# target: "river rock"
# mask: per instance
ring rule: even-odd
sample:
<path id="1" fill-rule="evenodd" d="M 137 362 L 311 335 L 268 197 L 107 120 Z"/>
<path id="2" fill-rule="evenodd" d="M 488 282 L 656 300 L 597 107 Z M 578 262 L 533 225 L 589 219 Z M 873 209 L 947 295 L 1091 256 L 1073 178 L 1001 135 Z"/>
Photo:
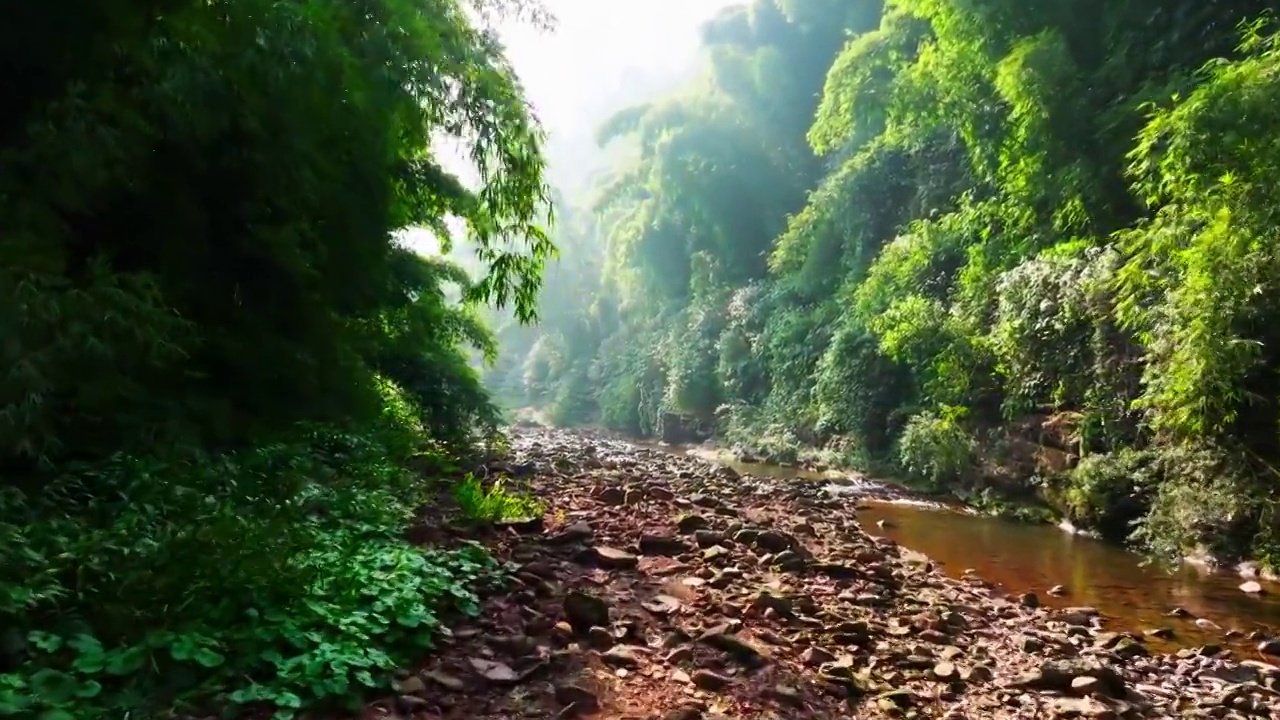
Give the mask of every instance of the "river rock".
<path id="1" fill-rule="evenodd" d="M 730 655 L 749 666 L 754 666 L 762 664 L 766 658 L 765 653 L 758 647 L 730 631 L 733 625 L 723 624 L 705 631 L 699 638 L 700 642 L 720 650 Z"/>
<path id="2" fill-rule="evenodd" d="M 624 504 L 626 500 L 626 493 L 622 488 L 611 486 L 602 489 L 596 496 L 596 500 L 605 505 L 614 506 L 620 506 Z"/>
<path id="3" fill-rule="evenodd" d="M 610 608 L 606 601 L 598 597 L 579 591 L 571 591 L 564 597 L 563 606 L 566 617 L 573 628 L 579 632 L 587 632 L 590 628 L 607 626 L 610 622 Z"/>
<path id="4" fill-rule="evenodd" d="M 704 690 L 713 691 L 717 691 L 726 687 L 732 683 L 731 679 L 725 676 L 707 669 L 699 669 L 692 674 L 691 679 L 694 685 Z"/>
<path id="5" fill-rule="evenodd" d="M 652 599 L 642 603 L 642 607 L 653 614 L 664 616 L 675 612 L 680 609 L 681 603 L 679 599 L 668 595 L 657 595 Z"/>
<path id="6" fill-rule="evenodd" d="M 707 548 L 719 545 L 725 545 L 730 542 L 724 534 L 704 529 L 699 529 L 694 532 L 695 540 L 697 545 L 702 548 Z"/>
<path id="7" fill-rule="evenodd" d="M 630 553 L 613 547 L 598 545 L 593 548 L 594 557 L 597 563 L 602 567 L 614 569 L 632 569 L 638 565 L 638 558 Z"/>
<path id="8" fill-rule="evenodd" d="M 568 526 L 558 533 L 549 538 L 550 543 L 560 545 L 564 545 L 588 541 L 593 537 L 593 530 L 590 524 L 584 521 L 579 521 Z"/>
<path id="9" fill-rule="evenodd" d="M 466 684 L 461 680 L 447 673 L 437 670 L 428 670 L 420 674 L 422 678 L 453 692 L 460 692 L 466 689 Z"/>
<path id="10" fill-rule="evenodd" d="M 781 720 L 794 717 L 992 718 L 1121 717 L 1127 720 L 1185 717 L 1209 718 L 1280 717 L 1280 668 L 1257 660 L 1235 663 L 1221 647 L 1150 656 L 1140 638 L 1168 637 L 1162 630 L 1105 632 L 1095 609 L 1040 610 L 1039 598 L 1007 596 L 994 582 L 952 579 L 906 547 L 867 533 L 854 511 L 860 499 L 828 496 L 819 483 L 751 477 L 730 481 L 696 458 L 631 447 L 610 438 L 592 438 L 593 454 L 578 434 L 546 429 L 513 433 L 513 460 L 538 467 L 532 487 L 548 505 L 546 518 L 567 517 L 578 521 L 558 533 L 548 528 L 541 543 L 507 532 L 493 545 L 496 556 L 519 567 L 510 593 L 486 595 L 483 616 L 441 648 L 440 667 L 467 667 L 470 658 L 485 662 L 466 683 L 515 684 L 541 666 L 554 669 L 526 694 L 490 693 L 474 720 L 540 717 L 618 716 L 644 705 L 634 720 Z M 458 690 L 427 680 L 428 692 L 398 695 L 419 699 L 412 708 L 397 703 L 404 717 L 460 711 Z M 641 493 L 645 501 L 619 509 L 614 489 Z M 639 559 L 599 558 L 600 547 Z M 1253 636 L 1244 652 L 1259 648 L 1270 636 Z M 556 691 L 557 708 L 535 690 Z"/>
<path id="11" fill-rule="evenodd" d="M 695 514 L 688 514 L 679 517 L 676 522 L 678 530 L 683 534 L 692 534 L 699 530 L 709 527 L 709 523 L 706 518 Z"/>
<path id="12" fill-rule="evenodd" d="M 1261 594 L 1264 590 L 1263 586 L 1257 581 L 1250 580 L 1240 584 L 1239 589 L 1243 592 L 1249 594 Z"/>
<path id="13" fill-rule="evenodd" d="M 512 668 L 504 663 L 482 658 L 470 658 L 469 661 L 474 670 L 486 680 L 492 683 L 504 685 L 517 683 L 522 678 Z"/>
<path id="14" fill-rule="evenodd" d="M 788 551 L 798 544 L 794 537 L 784 533 L 775 531 L 765 531 L 758 534 L 753 543 L 758 547 L 768 552 L 777 553 Z"/>
<path id="15" fill-rule="evenodd" d="M 564 706 L 574 708 L 578 713 L 587 714 L 596 713 L 599 709 L 599 700 L 596 694 L 582 685 L 573 683 L 556 684 L 554 694 L 557 702 Z"/>
<path id="16" fill-rule="evenodd" d="M 611 648 L 600 657 L 605 663 L 615 667 L 619 667 L 631 669 L 639 666 L 641 662 L 635 647 L 623 645 L 618 645 Z"/>
<path id="17" fill-rule="evenodd" d="M 676 556 L 692 550 L 687 544 L 677 538 L 654 534 L 643 534 L 639 542 L 640 552 L 645 555 L 668 556 Z"/>

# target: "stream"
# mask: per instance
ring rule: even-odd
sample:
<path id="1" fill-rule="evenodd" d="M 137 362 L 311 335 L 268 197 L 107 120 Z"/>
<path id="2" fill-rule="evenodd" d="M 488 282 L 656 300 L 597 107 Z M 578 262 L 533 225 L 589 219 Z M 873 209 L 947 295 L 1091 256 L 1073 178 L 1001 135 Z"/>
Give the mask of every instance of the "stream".
<path id="1" fill-rule="evenodd" d="M 1210 644 L 1232 647 L 1242 657 L 1259 657 L 1248 633 L 1256 630 L 1271 634 L 1280 629 L 1280 586 L 1263 582 L 1265 593 L 1254 597 L 1238 589 L 1244 579 L 1232 572 L 1219 572 L 1190 564 L 1167 567 L 1146 564 L 1142 555 L 1102 541 L 1067 532 L 1055 526 L 1026 524 L 911 502 L 881 502 L 850 498 L 865 507 L 858 513 L 866 532 L 891 539 L 906 548 L 926 555 L 946 573 L 959 578 L 967 569 L 1013 594 L 1034 592 L 1047 607 L 1093 606 L 1115 626 L 1139 633 L 1163 627 L 1175 632 L 1170 640 L 1146 639 L 1151 648 L 1166 650 Z M 820 481 L 832 475 L 760 463 L 734 462 L 711 450 L 696 448 L 683 451 L 706 460 L 729 466 L 743 474 L 784 479 Z M 1046 592 L 1057 584 L 1067 587 L 1067 594 L 1056 598 Z M 832 483 L 831 491 L 853 493 L 857 489 Z M 1189 613 L 1189 617 L 1172 617 L 1168 613 L 1179 606 Z M 1209 621 L 1219 628 L 1196 623 L 1197 618 Z M 1239 637 L 1227 637 L 1227 630 L 1239 631 Z"/>

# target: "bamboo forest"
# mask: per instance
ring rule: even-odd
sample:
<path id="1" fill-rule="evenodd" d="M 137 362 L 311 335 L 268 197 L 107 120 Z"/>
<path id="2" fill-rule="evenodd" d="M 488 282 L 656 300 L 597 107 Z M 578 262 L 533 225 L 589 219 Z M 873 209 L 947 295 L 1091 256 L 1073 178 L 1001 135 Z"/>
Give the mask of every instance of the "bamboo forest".
<path id="1" fill-rule="evenodd" d="M 649 0 L 70 0 L 70 5 L 10 2 L 0 27 L 0 246 L 0 714 L 18 720 L 500 720 L 592 717 L 623 720 L 906 718 L 1248 718 L 1280 715 L 1280 17 L 1267 0 Z"/>

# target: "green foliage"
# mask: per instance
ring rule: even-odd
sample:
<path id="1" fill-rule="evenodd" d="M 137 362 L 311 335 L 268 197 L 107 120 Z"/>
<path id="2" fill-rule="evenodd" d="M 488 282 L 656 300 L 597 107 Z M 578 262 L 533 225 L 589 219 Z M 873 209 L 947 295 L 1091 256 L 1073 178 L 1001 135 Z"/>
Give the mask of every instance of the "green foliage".
<path id="1" fill-rule="evenodd" d="M 898 442 L 898 462 L 909 478 L 933 488 L 940 488 L 961 483 L 971 478 L 976 460 L 976 443 L 972 434 L 961 424 L 962 408 L 944 407 L 940 412 L 924 411 L 912 416 L 906 423 Z"/>
<path id="2" fill-rule="evenodd" d="M 495 431 L 499 417 L 469 360 L 471 350 L 493 359 L 497 349 L 475 305 L 486 300 L 530 321 L 550 245 L 540 132 L 493 34 L 472 18 L 527 6 L 502 0 L 235 2 L 75 0 L 70 7 L 28 5 L 0 26 L 6 113 L 0 124 L 0 362 L 0 715 L 49 720 L 164 716 L 231 704 L 288 716 L 384 688 L 390 671 L 424 652 L 450 613 L 477 611 L 474 586 L 496 570 L 480 549 L 421 550 L 404 543 L 402 528 L 449 465 Z M 422 227 L 450 246 L 449 217 L 461 219 L 478 272 L 411 253 L 398 239 L 405 228 Z M 473 188 L 445 170 L 432 148 L 439 140 L 459 142 L 479 174 Z"/>
<path id="3" fill-rule="evenodd" d="M 1068 519 L 1079 526 L 1096 528 L 1107 538 L 1124 541 L 1133 530 L 1132 524 L 1142 517 L 1150 499 L 1144 496 L 1160 483 L 1152 474 L 1159 459 L 1154 453 L 1125 448 L 1114 453 L 1088 455 L 1064 477 L 1064 495 L 1060 503 Z"/>
<path id="4" fill-rule="evenodd" d="M 1273 467 L 1280 465 L 1279 343 L 1280 256 L 1270 240 L 1279 218 L 1280 43 L 1264 0 L 1206 4 L 1180 0 L 1020 3 L 1009 0 L 891 0 L 855 4 L 810 0 L 757 0 L 721 14 L 703 29 L 706 79 L 667 98 L 617 113 L 600 137 L 636 150 L 603 181 L 596 198 L 597 226 L 574 240 L 599 259 L 599 282 L 575 290 L 591 298 L 549 314 L 546 335 L 568 338 L 568 328 L 591 328 L 556 346 L 556 371 L 538 374 L 545 396 L 575 398 L 570 419 L 648 435 L 671 413 L 707 422 L 727 441 L 782 460 L 818 451 L 870 465 L 890 459 L 920 483 L 982 491 L 988 508 L 1041 491 L 1062 515 L 1120 538 L 1140 519 L 1136 541 L 1163 555 L 1205 546 L 1216 552 L 1277 558 Z"/>
<path id="5" fill-rule="evenodd" d="M 453 493 L 464 517 L 474 521 L 489 522 L 537 517 L 542 515 L 543 507 L 533 498 L 525 494 L 507 489 L 503 480 L 499 478 L 486 489 L 474 475 L 469 474 L 454 487 Z"/>
<path id="6" fill-rule="evenodd" d="M 0 675 L 0 716 L 73 711 L 75 718 L 119 717 L 130 712 L 157 712 L 175 703 L 198 702 L 217 692 L 236 704 L 264 704 L 288 718 L 299 708 L 352 699 L 386 684 L 386 673 L 430 646 L 445 613 L 478 611 L 473 585 L 496 569 L 486 554 L 473 547 L 454 552 L 422 551 L 404 544 L 398 532 L 424 494 L 420 478 L 402 469 L 408 458 L 389 454 L 413 435 L 393 426 L 360 434 L 317 429 L 298 442 L 220 456 L 119 457 L 90 469 L 73 468 L 31 494 L 9 487 L 3 501 L 0 614 L 20 634 L 15 666 Z M 418 458 L 419 466 L 448 467 L 439 455 Z"/>

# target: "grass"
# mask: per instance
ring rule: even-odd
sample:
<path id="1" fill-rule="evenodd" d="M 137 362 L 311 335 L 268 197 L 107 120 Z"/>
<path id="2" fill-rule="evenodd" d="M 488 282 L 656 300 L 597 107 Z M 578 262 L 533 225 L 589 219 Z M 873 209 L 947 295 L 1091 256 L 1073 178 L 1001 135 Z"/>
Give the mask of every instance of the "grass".
<path id="1" fill-rule="evenodd" d="M 504 479 L 498 479 L 485 489 L 481 481 L 472 474 L 468 475 L 454 487 L 454 496 L 464 517 L 476 522 L 495 522 L 538 517 L 542 515 L 544 509 L 542 504 L 527 494 L 508 489 Z"/>

